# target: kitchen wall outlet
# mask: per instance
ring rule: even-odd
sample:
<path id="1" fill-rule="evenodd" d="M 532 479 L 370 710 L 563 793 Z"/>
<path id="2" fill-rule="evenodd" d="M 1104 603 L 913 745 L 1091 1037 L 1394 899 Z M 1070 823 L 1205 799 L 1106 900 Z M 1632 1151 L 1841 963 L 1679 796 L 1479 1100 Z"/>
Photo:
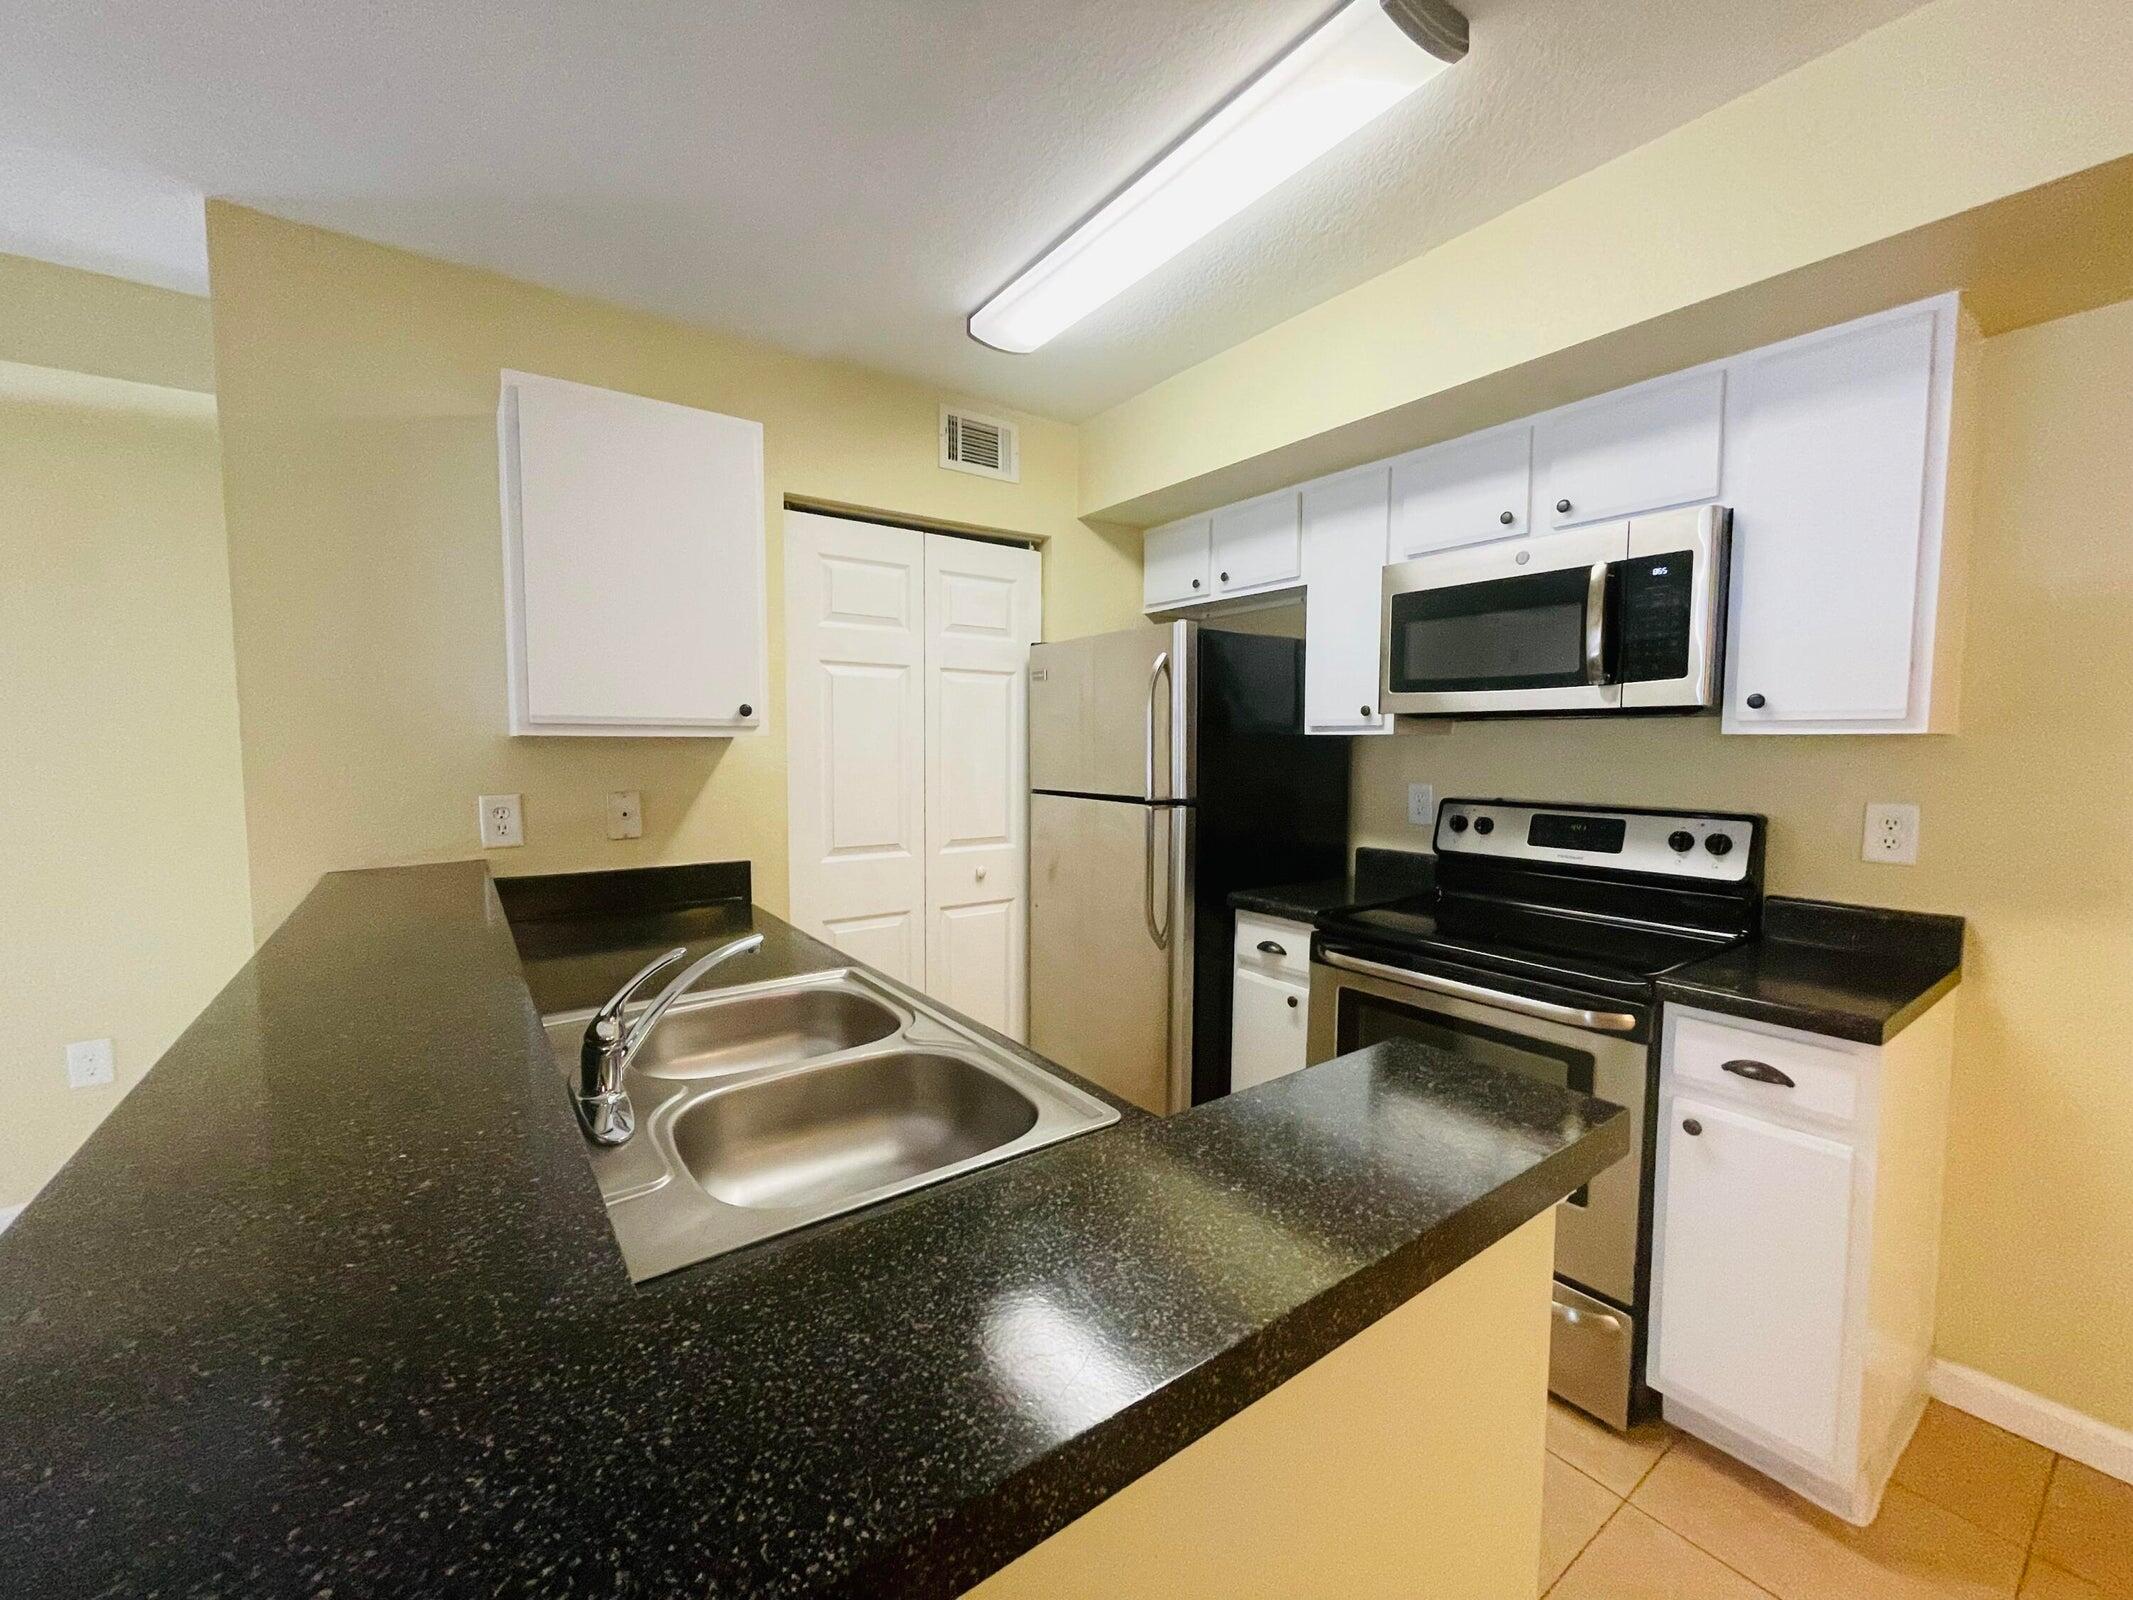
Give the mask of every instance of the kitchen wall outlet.
<path id="1" fill-rule="evenodd" d="M 1918 860 L 1920 813 L 1917 805 L 1875 802 L 1866 807 L 1862 856 L 1867 861 L 1894 864 L 1912 864 Z"/>
<path id="2" fill-rule="evenodd" d="M 66 1045 L 65 1054 L 69 1086 L 72 1090 L 111 1084 L 114 1080 L 114 1053 L 112 1040 L 106 1038 L 73 1042 Z"/>
<path id="3" fill-rule="evenodd" d="M 616 791 L 609 794 L 608 805 L 607 837 L 611 840 L 622 840 L 640 838 L 642 833 L 641 797 L 639 791 Z"/>
<path id="4" fill-rule="evenodd" d="M 1433 785 L 1424 783 L 1412 783 L 1408 786 L 1407 819 L 1412 826 L 1427 828 L 1434 826 L 1435 802 Z"/>
<path id="5" fill-rule="evenodd" d="M 480 842 L 485 849 L 521 846 L 524 842 L 521 808 L 521 796 L 516 794 L 478 796 L 478 815 Z"/>

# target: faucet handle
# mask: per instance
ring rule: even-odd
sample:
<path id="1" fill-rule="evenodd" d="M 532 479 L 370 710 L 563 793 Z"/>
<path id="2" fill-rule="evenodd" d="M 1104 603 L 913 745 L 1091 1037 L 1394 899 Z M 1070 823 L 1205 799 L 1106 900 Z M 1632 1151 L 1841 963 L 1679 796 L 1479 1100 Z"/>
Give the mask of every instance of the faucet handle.
<path id="1" fill-rule="evenodd" d="M 619 1032 L 619 1019 L 634 993 L 652 977 L 686 955 L 686 947 L 676 947 L 653 959 L 643 967 L 597 1009 L 589 1023 L 588 1036 L 597 1035 L 610 1037 Z"/>

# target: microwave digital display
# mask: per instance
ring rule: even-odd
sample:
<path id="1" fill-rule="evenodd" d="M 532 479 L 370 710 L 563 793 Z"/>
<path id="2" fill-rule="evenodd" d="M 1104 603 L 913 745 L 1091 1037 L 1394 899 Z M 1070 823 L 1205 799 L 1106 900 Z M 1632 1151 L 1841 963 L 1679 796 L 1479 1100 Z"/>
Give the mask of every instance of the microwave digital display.
<path id="1" fill-rule="evenodd" d="M 1623 850 L 1627 826 L 1621 817 L 1598 817 L 1544 813 L 1531 816 L 1527 844 L 1538 848 L 1567 849 L 1591 853 L 1618 854 Z"/>

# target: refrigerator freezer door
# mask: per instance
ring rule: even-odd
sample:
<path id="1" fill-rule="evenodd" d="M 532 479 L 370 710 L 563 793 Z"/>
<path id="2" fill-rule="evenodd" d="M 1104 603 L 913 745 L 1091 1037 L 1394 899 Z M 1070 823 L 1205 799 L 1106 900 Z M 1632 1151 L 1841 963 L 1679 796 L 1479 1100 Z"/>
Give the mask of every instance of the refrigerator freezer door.
<path id="1" fill-rule="evenodd" d="M 1193 816 L 1188 807 L 1040 794 L 1031 796 L 1029 1040 L 1032 1049 L 1142 1109 L 1163 1115 L 1183 1108 L 1190 1099 L 1192 912 L 1187 882 Z"/>
<path id="2" fill-rule="evenodd" d="M 1191 704 L 1197 661 L 1198 626 L 1181 622 L 1032 647 L 1029 672 L 1030 785 L 1033 791 L 1104 795 L 1180 799 L 1192 797 L 1192 729 L 1183 709 Z"/>

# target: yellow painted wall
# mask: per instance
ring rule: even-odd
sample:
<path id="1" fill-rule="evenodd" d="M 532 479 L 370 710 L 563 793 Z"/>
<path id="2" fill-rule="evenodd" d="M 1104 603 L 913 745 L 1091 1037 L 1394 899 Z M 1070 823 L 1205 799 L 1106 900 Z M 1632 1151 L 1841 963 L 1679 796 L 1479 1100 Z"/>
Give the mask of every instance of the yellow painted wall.
<path id="1" fill-rule="evenodd" d="M 214 386 L 210 311 L 204 298 L 12 255 L 0 254 L 0 359 L 177 390 L 211 394 Z"/>
<path id="2" fill-rule="evenodd" d="M 229 594 L 212 401 L 205 395 L 0 363 L 0 775 L 0 1141 L 0 1209 L 27 1201 L 251 953 Z M 103 1036 L 115 1041 L 116 1083 L 77 1091 L 66 1086 L 64 1043 Z M 109 281 L 76 273 L 78 305 L 92 305 Z"/>
<path id="3" fill-rule="evenodd" d="M 1478 794 L 1763 810 L 1773 819 L 1767 877 L 1771 891 L 1959 913 L 1969 918 L 1948 1178 L 1938 1353 L 2122 1427 L 2133 1421 L 2133 1095 L 2133 658 L 2133 301 L 1984 341 L 1980 375 L 1982 454 L 1961 732 L 1944 738 L 1723 738 L 1716 719 L 1456 723 L 1356 742 L 1357 841 L 1417 848 L 1424 837 L 1404 823 L 1405 785 L 1429 780 L 1440 796 Z M 1864 806 L 1869 800 L 1911 801 L 1923 806 L 1921 861 L 1913 868 L 1872 865 L 1859 859 Z"/>
<path id="4" fill-rule="evenodd" d="M 1497 418 L 1448 406 L 1422 420 L 1400 411 L 1547 358 L 1569 358 L 1546 376 L 1550 391 L 1512 396 L 1509 417 L 1619 385 L 1641 374 L 1618 363 L 1655 357 L 1655 320 L 1766 283 L 2133 152 L 2133 102 L 2124 74 L 2133 53 L 2133 8 L 2123 0 L 1935 0 L 1679 128 L 1103 412 L 1084 425 L 1080 508 L 1144 525 L 1468 430 Z M 1734 350 L 1966 281 L 1981 265 L 1964 252 L 1968 235 L 1950 234 L 1941 259 L 1903 258 L 1901 283 L 1854 271 L 1797 280 L 1782 315 L 1804 320 L 1755 328 Z M 1422 433 L 1398 438 L 1365 425 L 1387 414 Z M 1699 340 L 1746 326 L 1747 310 L 1736 306 Z M 1683 346 L 1672 353 L 1675 367 L 1731 350 Z M 1627 357 L 1603 341 L 1633 328 L 1641 340 Z M 1273 476 L 1251 476 L 1256 457 Z"/>
<path id="5" fill-rule="evenodd" d="M 938 468 L 936 391 L 216 204 L 209 208 L 209 239 L 255 915 L 263 936 L 327 869 L 474 855 L 476 794 L 522 792 L 527 845 L 491 858 L 500 874 L 751 857 L 759 901 L 781 910 L 787 897 L 780 501 L 789 496 L 1040 537 L 1045 544 L 1045 631 L 1057 638 L 1119 625 L 1139 617 L 1139 536 L 1091 530 L 1073 515 L 1079 443 L 1067 425 L 1022 418 L 1022 480 L 1010 485 Z M 764 423 L 771 571 L 772 732 L 738 740 L 508 739 L 494 406 L 502 367 L 548 374 L 753 418 Z M 606 794 L 630 787 L 643 792 L 644 838 L 615 844 L 604 837 Z"/>

